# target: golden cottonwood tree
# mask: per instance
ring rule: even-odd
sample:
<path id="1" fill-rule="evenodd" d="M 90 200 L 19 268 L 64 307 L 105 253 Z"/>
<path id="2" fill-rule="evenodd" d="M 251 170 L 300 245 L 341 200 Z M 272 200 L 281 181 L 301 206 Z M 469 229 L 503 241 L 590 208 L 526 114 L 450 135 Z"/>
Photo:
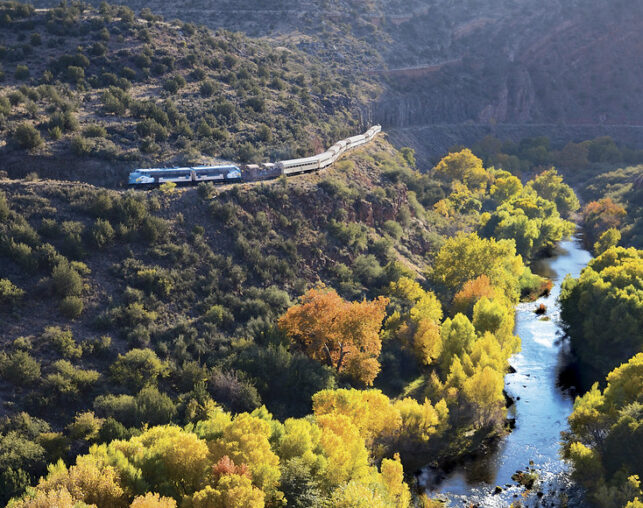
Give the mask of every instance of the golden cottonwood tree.
<path id="1" fill-rule="evenodd" d="M 351 302 L 345 301 L 332 289 L 319 288 L 309 290 L 300 300 L 299 304 L 292 307 L 279 319 L 279 326 L 288 336 L 295 343 L 309 356 L 334 368 L 339 372 L 344 372 L 354 379 L 367 385 L 371 385 L 380 369 L 378 358 L 381 348 L 380 330 L 388 302 L 388 298 L 380 297 L 373 301 Z"/>

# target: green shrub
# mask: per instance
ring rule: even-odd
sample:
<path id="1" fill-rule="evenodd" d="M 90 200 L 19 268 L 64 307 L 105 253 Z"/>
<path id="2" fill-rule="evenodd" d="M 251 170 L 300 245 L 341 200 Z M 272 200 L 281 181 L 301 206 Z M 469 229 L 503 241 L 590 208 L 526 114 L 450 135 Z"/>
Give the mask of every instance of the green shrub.
<path id="1" fill-rule="evenodd" d="M 54 292 L 60 297 L 63 298 L 69 296 L 78 296 L 81 294 L 83 287 L 83 283 L 82 278 L 69 262 L 65 261 L 55 266 L 52 272 L 52 284 Z"/>
<path id="2" fill-rule="evenodd" d="M 30 39 L 30 44 L 33 46 L 40 46 L 42 43 L 42 38 L 40 34 L 36 32 L 35 32 L 31 34 Z"/>
<path id="3" fill-rule="evenodd" d="M 24 290 L 21 289 L 13 284 L 10 280 L 6 279 L 0 279 L 0 305 L 2 304 L 15 305 L 21 300 L 24 295 Z"/>
<path id="4" fill-rule="evenodd" d="M 62 315 L 70 319 L 75 319 L 79 317 L 82 313 L 84 308 L 84 304 L 82 299 L 77 296 L 66 296 L 60 303 L 59 308 Z"/>
<path id="5" fill-rule="evenodd" d="M 403 233 L 402 226 L 396 222 L 392 220 L 387 220 L 382 227 L 384 231 L 390 235 L 393 239 L 398 240 L 402 237 Z"/>
<path id="6" fill-rule="evenodd" d="M 136 399 L 130 395 L 121 394 L 121 395 L 108 394 L 102 395 L 96 398 L 93 404 L 94 409 L 98 414 L 108 418 L 114 419 L 128 426 L 136 425 L 137 421 Z"/>
<path id="7" fill-rule="evenodd" d="M 171 422 L 176 413 L 176 407 L 169 396 L 161 392 L 154 386 L 145 386 L 136 396 L 136 402 L 137 418 L 140 424 L 157 425 L 163 425 Z"/>
<path id="8" fill-rule="evenodd" d="M 92 411 L 85 411 L 87 412 L 77 413 L 73 420 L 66 428 L 68 434 L 71 439 L 91 441 L 97 438 L 104 420 L 97 418 Z"/>
<path id="9" fill-rule="evenodd" d="M 13 134 L 13 138 L 19 146 L 24 149 L 33 149 L 41 146 L 44 142 L 39 132 L 32 124 L 24 122 L 17 126 Z"/>
<path id="10" fill-rule="evenodd" d="M 84 68 L 77 66 L 68 66 L 65 72 L 66 79 L 71 83 L 77 84 L 84 80 L 85 76 Z"/>
<path id="11" fill-rule="evenodd" d="M 49 128 L 58 127 L 63 131 L 68 132 L 72 132 L 78 130 L 79 126 L 79 122 L 76 116 L 70 111 L 60 112 L 62 111 L 56 111 L 50 115 L 48 122 Z"/>
<path id="12" fill-rule="evenodd" d="M 105 247 L 113 241 L 115 236 L 115 231 L 108 220 L 98 218 L 90 230 L 90 236 L 93 244 L 100 249 Z"/>
<path id="13" fill-rule="evenodd" d="M 19 350 L 8 354 L 4 352 L 0 353 L 0 376 L 5 379 L 19 385 L 31 386 L 39 380 L 41 375 L 41 367 L 39 362 L 35 359 L 26 351 Z"/>
<path id="14" fill-rule="evenodd" d="M 88 138 L 102 138 L 106 137 L 107 133 L 106 128 L 99 124 L 92 124 L 87 126 L 83 130 L 83 135 Z"/>
<path id="15" fill-rule="evenodd" d="M 46 327 L 42 337 L 46 342 L 54 346 L 54 347 L 64 358 L 80 358 L 82 355 L 82 348 L 77 344 L 73 338 L 72 332 L 68 329 L 64 330 L 59 327 L 52 326 Z"/>
<path id="16" fill-rule="evenodd" d="M 86 370 L 76 367 L 67 360 L 57 360 L 52 366 L 53 372 L 47 375 L 46 380 L 46 385 L 52 396 L 59 397 L 73 397 L 90 390 L 100 377 L 99 373 L 93 370 Z"/>
<path id="17" fill-rule="evenodd" d="M 19 265 L 28 271 L 32 271 L 36 269 L 37 265 L 36 259 L 34 257 L 32 248 L 27 244 L 19 242 L 14 242 L 12 238 L 6 246 L 7 252 L 10 258 L 14 260 Z"/>
<path id="18" fill-rule="evenodd" d="M 204 97 L 210 97 L 216 92 L 218 88 L 216 84 L 211 80 L 207 80 L 200 84 L 200 94 Z"/>
<path id="19" fill-rule="evenodd" d="M 4 192 L 0 191 L 0 222 L 4 222 L 9 216 L 10 212 L 10 208 L 7 200 L 6 195 Z"/>
<path id="20" fill-rule="evenodd" d="M 149 349 L 132 349 L 123 355 L 119 355 L 118 359 L 112 364 L 111 369 L 112 377 L 119 383 L 133 390 L 138 390 L 150 384 L 155 384 L 159 376 L 166 376 L 169 372 L 169 368 L 166 363 L 161 361 L 157 356 L 155 352 Z"/>
<path id="21" fill-rule="evenodd" d="M 63 133 L 61 128 L 59 126 L 55 126 L 51 128 L 50 128 L 48 132 L 49 132 L 50 136 L 53 140 L 59 140 L 62 136 Z"/>
<path id="22" fill-rule="evenodd" d="M 24 65 L 20 64 L 22 65 L 17 65 L 14 75 L 15 78 L 21 80 L 25 80 L 29 78 L 30 77 L 30 73 L 29 69 L 27 65 Z"/>
<path id="23" fill-rule="evenodd" d="M 93 146 L 91 142 L 82 136 L 77 135 L 72 138 L 70 144 L 71 149 L 73 153 L 79 156 L 84 156 L 88 155 L 92 152 Z"/>
<path id="24" fill-rule="evenodd" d="M 165 90 L 175 95 L 180 89 L 186 85 L 185 79 L 180 75 L 176 75 L 169 78 L 164 82 L 163 87 Z"/>

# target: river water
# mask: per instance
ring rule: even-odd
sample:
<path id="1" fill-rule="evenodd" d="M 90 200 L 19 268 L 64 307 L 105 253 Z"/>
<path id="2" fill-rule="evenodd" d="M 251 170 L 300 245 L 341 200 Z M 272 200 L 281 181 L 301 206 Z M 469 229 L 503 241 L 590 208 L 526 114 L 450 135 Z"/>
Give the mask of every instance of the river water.
<path id="1" fill-rule="evenodd" d="M 516 311 L 516 333 L 522 339 L 522 351 L 509 359 L 516 372 L 505 375 L 506 392 L 516 401 L 508 410 L 508 418 L 515 418 L 515 429 L 497 444 L 496 448 L 484 456 L 470 460 L 444 477 L 436 479 L 428 469 L 422 475 L 426 483 L 437 483 L 430 496 L 449 499 L 451 506 L 506 507 L 518 501 L 524 506 L 582 506 L 581 493 L 577 488 L 569 489 L 568 465 L 559 458 L 560 433 L 567 428 L 567 418 L 573 407 L 573 391 L 564 381 L 569 356 L 559 318 L 558 298 L 562 281 L 567 274 L 577 277 L 591 258 L 577 237 L 560 243 L 553 256 L 539 261 L 532 266 L 533 271 L 549 278 L 555 283 L 550 294 L 534 302 L 518 304 Z M 517 471 L 530 471 L 530 467 L 539 475 L 539 483 L 531 494 L 524 496 L 525 489 L 510 478 Z M 547 308 L 546 316 L 537 316 L 534 311 L 542 302 Z M 501 486 L 502 492 L 494 494 L 495 486 Z"/>

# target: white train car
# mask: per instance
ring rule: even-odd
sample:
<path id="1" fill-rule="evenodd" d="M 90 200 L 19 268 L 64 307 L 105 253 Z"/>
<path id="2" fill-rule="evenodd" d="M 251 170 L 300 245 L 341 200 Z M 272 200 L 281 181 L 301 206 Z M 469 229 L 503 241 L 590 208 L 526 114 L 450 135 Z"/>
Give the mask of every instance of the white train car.
<path id="1" fill-rule="evenodd" d="M 311 171 L 315 171 L 319 169 L 319 157 L 316 156 L 304 158 L 287 160 L 278 162 L 277 165 L 280 168 L 281 174 L 288 175 L 303 173 Z"/>

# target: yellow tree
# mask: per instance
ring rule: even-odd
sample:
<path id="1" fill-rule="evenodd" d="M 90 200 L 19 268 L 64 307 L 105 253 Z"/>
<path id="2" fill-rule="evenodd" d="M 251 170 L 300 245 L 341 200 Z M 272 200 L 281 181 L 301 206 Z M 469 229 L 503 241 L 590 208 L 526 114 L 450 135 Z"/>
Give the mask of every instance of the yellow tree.
<path id="1" fill-rule="evenodd" d="M 367 385 L 371 385 L 380 369 L 378 358 L 381 348 L 381 339 L 379 334 L 389 299 L 382 297 L 372 301 L 350 302 L 343 300 L 334 290 L 322 288 L 309 290 L 300 300 L 299 304 L 292 307 L 279 319 L 279 328 L 310 357 L 328 364 L 339 372 L 345 372 L 354 379 Z"/>
<path id="2" fill-rule="evenodd" d="M 459 292 L 467 281 L 486 275 L 493 287 L 498 289 L 512 301 L 516 303 L 520 295 L 519 279 L 525 270 L 521 256 L 516 255 L 515 241 L 511 240 L 482 239 L 474 233 L 467 234 L 462 233 L 448 239 L 441 248 L 434 262 L 431 274 L 434 281 L 442 286 L 451 294 Z"/>
<path id="3" fill-rule="evenodd" d="M 458 181 L 463 183 L 472 191 L 483 191 L 489 181 L 491 175 L 484 169 L 482 160 L 477 157 L 468 149 L 464 149 L 460 151 L 451 153 L 444 157 L 434 168 L 435 173 L 438 177 L 450 182 Z"/>

